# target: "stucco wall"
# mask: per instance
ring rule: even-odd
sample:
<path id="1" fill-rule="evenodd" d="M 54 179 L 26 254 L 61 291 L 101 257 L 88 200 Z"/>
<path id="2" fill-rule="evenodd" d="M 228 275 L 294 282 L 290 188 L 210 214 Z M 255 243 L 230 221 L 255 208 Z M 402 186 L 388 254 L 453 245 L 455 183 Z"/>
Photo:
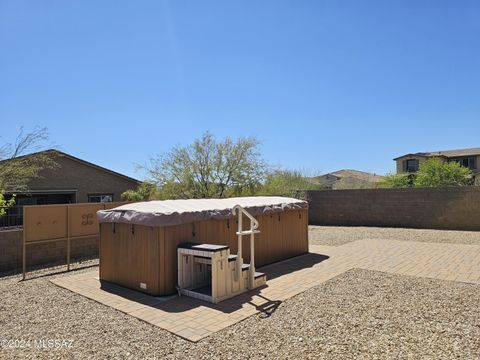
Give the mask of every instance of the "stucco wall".
<path id="1" fill-rule="evenodd" d="M 306 191 L 309 204 L 309 224 L 314 225 L 402 227 L 462 230 L 471 230 L 480 231 L 480 187 L 473 187 L 432 188 L 418 189 L 378 189 Z"/>
<path id="2" fill-rule="evenodd" d="M 397 172 L 398 174 L 403 173 L 405 173 L 405 171 L 403 171 L 403 162 L 407 160 L 414 159 L 419 161 L 419 165 L 426 161 L 427 159 L 426 157 L 418 156 L 407 156 L 409 157 L 404 157 L 397 160 L 396 161 L 396 166 Z"/>

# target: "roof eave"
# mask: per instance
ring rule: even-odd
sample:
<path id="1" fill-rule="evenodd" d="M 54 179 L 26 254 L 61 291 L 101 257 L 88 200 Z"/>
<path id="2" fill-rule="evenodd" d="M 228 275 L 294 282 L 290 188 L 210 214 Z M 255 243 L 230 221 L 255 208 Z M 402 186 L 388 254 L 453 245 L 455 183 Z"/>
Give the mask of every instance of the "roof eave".
<path id="1" fill-rule="evenodd" d="M 395 161 L 403 158 L 415 156 L 416 157 L 429 157 L 429 155 L 421 154 L 410 153 L 408 154 L 407 154 L 397 157 L 393 159 Z"/>
<path id="2" fill-rule="evenodd" d="M 48 149 L 46 150 L 40 151 L 32 153 L 19 156 L 15 158 L 5 159 L 0 161 L 0 163 L 23 158 L 43 153 L 54 153 L 60 156 L 68 158 L 72 160 L 93 168 L 109 173 L 115 176 L 120 177 L 129 181 L 134 182 L 138 185 L 142 184 L 142 181 L 132 178 L 128 176 L 106 168 L 92 163 L 81 159 L 56 149 Z"/>

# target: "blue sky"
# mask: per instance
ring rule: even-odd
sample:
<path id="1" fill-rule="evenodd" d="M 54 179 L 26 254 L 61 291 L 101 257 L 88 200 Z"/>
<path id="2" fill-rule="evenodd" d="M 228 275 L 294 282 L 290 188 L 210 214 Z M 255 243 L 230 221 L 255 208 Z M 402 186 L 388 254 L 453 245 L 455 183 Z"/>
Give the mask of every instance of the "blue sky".
<path id="1" fill-rule="evenodd" d="M 12 140 L 22 125 L 27 131 L 36 125 L 49 127 L 52 141 L 67 153 L 142 179 L 133 166 L 178 144 L 187 144 L 207 130 L 219 137 L 257 136 L 262 142 L 262 152 L 270 164 L 320 173 L 347 168 L 383 173 L 394 169 L 393 157 L 409 152 L 480 146 L 480 1 L 403 0 L 399 1 L 278 1 L 106 1 L 0 0 L 0 103 L 1 143 Z"/>

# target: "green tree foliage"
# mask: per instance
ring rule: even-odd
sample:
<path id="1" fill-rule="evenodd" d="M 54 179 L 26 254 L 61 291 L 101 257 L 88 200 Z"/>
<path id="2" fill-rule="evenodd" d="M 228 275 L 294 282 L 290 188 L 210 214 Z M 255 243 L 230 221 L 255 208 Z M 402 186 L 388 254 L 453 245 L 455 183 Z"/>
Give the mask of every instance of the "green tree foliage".
<path id="1" fill-rule="evenodd" d="M 458 162 L 448 162 L 440 158 L 431 158 L 421 164 L 416 174 L 414 181 L 414 187 L 436 187 L 459 186 L 471 185 L 471 173 L 469 169 L 460 165 Z"/>
<path id="2" fill-rule="evenodd" d="M 9 200 L 5 199 L 3 191 L 0 191 L 0 217 L 4 216 L 6 213 L 6 211 L 7 209 L 15 204 L 15 196 L 12 196 Z"/>
<path id="3" fill-rule="evenodd" d="M 414 174 L 390 174 L 386 175 L 383 183 L 384 187 L 394 188 L 417 187 L 415 188 L 434 187 L 463 186 L 471 185 L 472 179 L 470 170 L 456 162 L 449 162 L 437 157 L 433 157 L 420 164 L 418 171 Z"/>
<path id="4" fill-rule="evenodd" d="M 381 187 L 392 188 L 402 188 L 413 187 L 413 184 L 414 178 L 413 174 L 394 174 L 390 173 L 386 175 L 385 176 Z"/>
<path id="5" fill-rule="evenodd" d="M 264 184 L 259 190 L 258 193 L 264 195 L 269 195 L 284 196 L 302 198 L 304 197 L 304 190 L 313 190 L 322 188 L 322 186 L 313 182 L 299 171 L 283 170 L 276 170 L 268 175 Z"/>
<path id="6" fill-rule="evenodd" d="M 267 165 L 259 153 L 259 141 L 253 137 L 240 138 L 235 141 L 228 137 L 222 140 L 216 140 L 211 133 L 207 132 L 191 144 L 183 147 L 177 146 L 167 153 L 152 159 L 146 169 L 149 176 L 149 181 L 158 185 L 159 191 L 156 196 L 160 198 L 219 198 L 254 193 L 262 183 L 267 173 Z"/>
<path id="7" fill-rule="evenodd" d="M 153 198 L 157 187 L 153 184 L 147 182 L 143 182 L 142 184 L 138 186 L 136 190 L 128 190 L 121 194 L 121 199 L 125 201 L 136 202 L 147 201 Z"/>

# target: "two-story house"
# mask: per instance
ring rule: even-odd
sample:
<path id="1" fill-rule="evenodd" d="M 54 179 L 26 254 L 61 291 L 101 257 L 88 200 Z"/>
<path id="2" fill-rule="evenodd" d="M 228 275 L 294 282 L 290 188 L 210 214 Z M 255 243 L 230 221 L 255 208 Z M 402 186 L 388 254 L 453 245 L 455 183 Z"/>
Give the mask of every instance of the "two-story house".
<path id="1" fill-rule="evenodd" d="M 479 185 L 480 179 L 480 148 L 468 148 L 470 149 L 449 150 L 443 151 L 425 152 L 411 153 L 395 158 L 397 171 L 398 174 L 409 173 L 413 173 L 417 171 L 421 163 L 432 157 L 439 157 L 443 158 L 447 161 L 454 161 L 470 169 L 475 179 L 475 183 Z"/>

